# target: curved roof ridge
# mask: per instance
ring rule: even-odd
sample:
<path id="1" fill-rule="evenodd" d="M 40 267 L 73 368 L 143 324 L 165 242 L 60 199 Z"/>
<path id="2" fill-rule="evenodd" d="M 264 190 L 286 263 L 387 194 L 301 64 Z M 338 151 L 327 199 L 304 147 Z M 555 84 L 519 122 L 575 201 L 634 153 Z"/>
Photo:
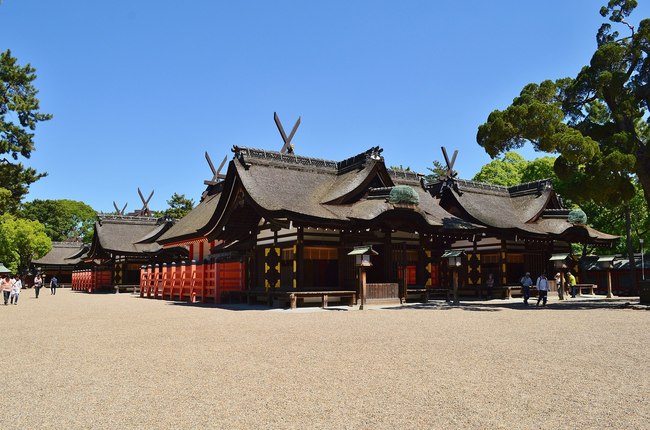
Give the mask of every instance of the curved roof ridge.
<path id="1" fill-rule="evenodd" d="M 419 182 L 425 175 L 421 174 L 417 172 L 408 170 L 400 169 L 392 169 L 388 168 L 386 169 L 391 177 L 401 182 Z"/>
<path id="2" fill-rule="evenodd" d="M 55 246 L 61 248 L 65 247 L 70 248 L 79 248 L 83 245 L 83 241 L 52 241 L 52 246 L 55 247 Z"/>
<path id="3" fill-rule="evenodd" d="M 381 156 L 381 152 L 384 150 L 378 146 L 376 146 L 356 155 L 343 160 L 337 163 L 338 174 L 341 174 L 347 172 L 356 168 L 364 166 L 368 159 L 379 161 L 384 161 L 383 156 Z"/>
<path id="4" fill-rule="evenodd" d="M 551 179 L 547 178 L 545 179 L 537 180 L 508 187 L 508 191 L 509 191 L 511 195 L 518 195 L 523 194 L 527 192 L 540 192 L 545 189 L 552 187 Z"/>
<path id="5" fill-rule="evenodd" d="M 107 214 L 101 213 L 96 216 L 101 223 L 106 221 L 111 222 L 130 223 L 156 224 L 160 218 L 154 217 L 135 216 L 129 215 L 125 215 Z"/>
<path id="6" fill-rule="evenodd" d="M 246 159 L 258 159 L 285 163 L 304 166 L 338 169 L 338 164 L 336 161 L 319 158 L 302 156 L 294 153 L 284 153 L 277 151 L 266 150 L 257 148 L 252 148 L 234 145 L 232 150 L 235 154 L 236 157 Z"/>
<path id="7" fill-rule="evenodd" d="M 454 179 L 454 180 L 462 191 L 468 191 L 472 188 L 472 191 L 478 191 L 483 192 L 487 194 L 493 194 L 508 195 L 510 194 L 507 187 L 499 185 L 484 183 L 476 181 L 461 179 Z"/>

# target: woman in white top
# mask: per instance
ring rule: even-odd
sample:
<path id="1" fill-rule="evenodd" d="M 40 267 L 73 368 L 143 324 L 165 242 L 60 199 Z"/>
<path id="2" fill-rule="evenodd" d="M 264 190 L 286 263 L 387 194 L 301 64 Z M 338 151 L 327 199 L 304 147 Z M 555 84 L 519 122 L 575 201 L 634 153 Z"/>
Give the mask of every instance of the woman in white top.
<path id="1" fill-rule="evenodd" d="M 545 273 L 542 273 L 537 280 L 536 285 L 538 291 L 538 295 L 537 306 L 539 306 L 540 301 L 543 301 L 543 306 L 546 306 L 549 287 L 548 280 Z"/>
<path id="2" fill-rule="evenodd" d="M 18 300 L 20 293 L 21 288 L 22 290 L 22 283 L 20 277 L 16 275 L 13 282 L 11 289 L 10 303 L 17 305 L 18 304 Z"/>
<path id="3" fill-rule="evenodd" d="M 40 274 L 37 274 L 34 279 L 34 284 L 35 298 L 38 298 L 39 296 L 40 290 L 43 286 L 43 282 L 42 278 Z"/>

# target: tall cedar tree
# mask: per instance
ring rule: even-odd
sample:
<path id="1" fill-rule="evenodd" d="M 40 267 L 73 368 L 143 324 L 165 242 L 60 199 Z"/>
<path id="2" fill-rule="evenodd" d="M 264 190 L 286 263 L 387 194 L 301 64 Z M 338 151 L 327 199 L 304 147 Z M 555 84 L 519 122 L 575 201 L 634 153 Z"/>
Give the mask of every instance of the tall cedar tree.
<path id="1" fill-rule="evenodd" d="M 0 191 L 4 191 L 2 195 L 6 197 L 6 191 L 10 192 L 10 198 L 3 198 L 1 202 L 3 211 L 13 212 L 17 211 L 23 198 L 28 192 L 29 187 L 32 183 L 45 176 L 45 172 L 39 173 L 33 168 L 26 167 L 19 161 L 20 157 L 28 159 L 35 148 L 34 141 L 34 131 L 38 122 L 50 120 L 53 116 L 39 112 L 39 101 L 36 97 L 38 92 L 32 83 L 36 78 L 35 69 L 28 64 L 22 68 L 17 62 L 17 58 L 12 57 L 10 50 L 0 53 Z"/>
<path id="2" fill-rule="evenodd" d="M 576 77 L 527 85 L 509 107 L 502 111 L 496 110 L 489 115 L 487 122 L 479 127 L 476 141 L 493 157 L 530 142 L 536 150 L 560 154 L 553 167 L 560 179 L 570 184 L 566 192 L 571 199 L 579 203 L 591 200 L 611 206 L 626 204 L 634 195 L 634 174 L 643 188 L 646 204 L 650 205 L 650 149 L 646 131 L 650 120 L 648 114 L 650 106 L 650 19 L 642 19 L 637 29 L 625 20 L 637 5 L 637 0 L 611 0 L 599 13 L 623 28 L 628 35 L 622 36 L 607 23 L 603 24 L 597 34 L 597 48 L 588 66 L 583 67 Z"/>
<path id="3" fill-rule="evenodd" d="M 635 195 L 634 176 L 643 189 L 646 205 L 650 207 L 650 144 L 648 137 L 650 98 L 650 18 L 641 20 L 637 29 L 626 20 L 638 4 L 636 0 L 611 0 L 600 10 L 600 14 L 624 29 L 628 35 L 622 36 L 608 23 L 602 24 L 597 34 L 597 48 L 588 66 L 583 67 L 576 77 L 545 81 L 540 84 L 528 84 L 505 111 L 494 110 L 489 116 L 487 122 L 478 128 L 477 141 L 491 157 L 531 142 L 536 150 L 560 154 L 553 166 L 559 179 L 567 184 L 566 195 L 579 204 L 591 201 L 611 208 L 622 205 L 625 209 L 628 256 L 631 266 L 634 262 L 630 202 Z"/>

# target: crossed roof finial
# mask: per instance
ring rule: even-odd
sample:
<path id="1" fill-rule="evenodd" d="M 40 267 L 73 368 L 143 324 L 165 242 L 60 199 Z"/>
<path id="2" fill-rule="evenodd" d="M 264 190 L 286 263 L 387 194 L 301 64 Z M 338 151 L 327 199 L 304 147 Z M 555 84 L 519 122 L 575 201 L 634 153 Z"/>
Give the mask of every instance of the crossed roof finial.
<path id="1" fill-rule="evenodd" d="M 439 176 L 439 180 L 442 184 L 439 191 L 438 195 L 441 196 L 446 188 L 450 188 L 456 191 L 460 196 L 462 193 L 459 189 L 455 179 L 458 174 L 453 168 L 459 150 L 455 150 L 450 161 L 445 147 L 441 147 L 443 154 L 447 167 L 445 174 Z"/>
<path id="2" fill-rule="evenodd" d="M 451 161 L 450 161 L 445 147 L 441 147 L 445 161 L 447 166 L 447 170 L 445 174 L 440 176 L 440 180 L 451 179 L 455 178 L 457 176 L 457 172 L 453 170 L 453 168 L 458 153 L 458 149 L 454 151 Z"/>
<path id="3" fill-rule="evenodd" d="M 153 189 L 152 191 L 147 199 L 145 200 L 143 195 L 141 191 L 138 186 L 138 193 L 143 204 L 143 206 L 139 213 L 140 216 L 150 216 L 151 212 L 148 206 L 149 203 L 154 193 Z"/>
<path id="4" fill-rule="evenodd" d="M 226 175 L 222 174 L 221 171 L 227 161 L 227 156 L 225 156 L 220 165 L 218 169 L 215 168 L 207 151 L 205 153 L 205 157 L 208 163 L 213 174 L 212 180 L 204 180 L 204 185 L 215 185 L 221 180 L 225 179 Z"/>
<path id="5" fill-rule="evenodd" d="M 288 138 L 276 112 L 274 112 L 274 120 L 283 140 L 284 144 L 280 152 L 283 153 L 287 153 L 291 154 L 295 152 L 292 145 L 291 146 L 291 141 L 295 134 L 300 124 L 301 120 L 300 115 L 296 122 Z"/>
<path id="6" fill-rule="evenodd" d="M 126 207 L 127 207 L 128 203 L 128 201 L 121 210 L 119 208 L 115 202 L 116 201 L 113 201 L 113 205 L 116 211 L 117 215 L 124 215 Z"/>

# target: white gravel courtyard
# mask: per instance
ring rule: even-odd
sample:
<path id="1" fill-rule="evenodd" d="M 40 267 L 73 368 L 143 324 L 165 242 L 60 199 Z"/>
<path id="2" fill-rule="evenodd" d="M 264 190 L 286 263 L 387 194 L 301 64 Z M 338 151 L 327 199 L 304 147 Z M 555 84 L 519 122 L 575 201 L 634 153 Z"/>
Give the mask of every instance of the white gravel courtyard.
<path id="1" fill-rule="evenodd" d="M 62 289 L 53 297 L 45 287 L 37 300 L 32 290 L 22 290 L 19 306 L 0 306 L 0 340 L 4 369 L 0 392 L 4 405 L 0 420 L 1 429 L 109 429 L 260 428 L 331 429 L 487 428 L 556 429 L 581 428 L 644 429 L 650 428 L 650 312 L 624 303 L 638 303 L 638 298 L 584 298 L 562 303 L 552 298 L 547 308 L 523 307 L 519 300 L 462 303 L 456 308 L 439 301 L 393 309 L 373 308 L 363 311 L 346 307 L 287 310 L 231 306 L 222 308 L 137 298 L 129 294 L 93 295 Z"/>

